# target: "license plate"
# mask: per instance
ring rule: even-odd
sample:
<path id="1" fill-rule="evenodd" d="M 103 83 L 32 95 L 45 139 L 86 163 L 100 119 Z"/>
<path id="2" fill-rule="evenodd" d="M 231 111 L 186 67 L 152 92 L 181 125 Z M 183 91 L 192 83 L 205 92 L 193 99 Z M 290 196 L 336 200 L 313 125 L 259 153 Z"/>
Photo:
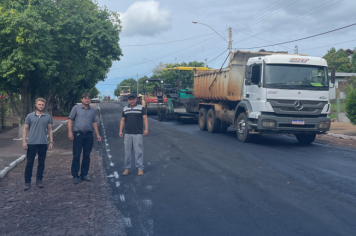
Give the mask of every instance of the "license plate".
<path id="1" fill-rule="evenodd" d="M 292 124 L 295 125 L 305 125 L 305 121 L 303 120 L 292 120 Z"/>

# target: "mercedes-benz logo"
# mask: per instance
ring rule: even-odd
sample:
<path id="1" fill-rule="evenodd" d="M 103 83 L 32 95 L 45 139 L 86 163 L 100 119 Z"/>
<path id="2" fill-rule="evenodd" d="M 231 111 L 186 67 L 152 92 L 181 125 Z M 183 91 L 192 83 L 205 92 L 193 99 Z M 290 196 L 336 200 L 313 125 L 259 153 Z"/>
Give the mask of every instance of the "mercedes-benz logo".
<path id="1" fill-rule="evenodd" d="M 303 103 L 300 101 L 296 101 L 294 104 L 296 110 L 302 110 L 304 106 L 303 107 Z"/>

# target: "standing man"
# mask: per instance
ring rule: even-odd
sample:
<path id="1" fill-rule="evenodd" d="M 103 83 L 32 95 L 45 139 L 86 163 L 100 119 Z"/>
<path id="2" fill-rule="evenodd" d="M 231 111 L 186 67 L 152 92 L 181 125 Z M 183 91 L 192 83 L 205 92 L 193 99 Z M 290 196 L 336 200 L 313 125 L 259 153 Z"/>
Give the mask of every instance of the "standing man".
<path id="1" fill-rule="evenodd" d="M 72 110 L 68 119 L 68 136 L 71 141 L 73 141 L 73 159 L 71 169 L 71 173 L 73 177 L 73 183 L 78 185 L 79 181 L 79 170 L 81 171 L 80 176 L 82 180 L 86 181 L 90 181 L 92 180 L 88 177 L 88 173 L 90 164 L 90 154 L 92 150 L 93 144 L 93 132 L 94 130 L 98 141 L 100 142 L 101 138 L 98 131 L 97 123 L 97 119 L 95 114 L 95 110 L 90 106 L 91 98 L 89 93 L 84 93 L 81 97 L 82 104 L 74 106 Z M 83 157 L 81 167 L 80 166 L 80 158 L 83 149 Z"/>
<path id="2" fill-rule="evenodd" d="M 143 175 L 143 168 L 144 170 L 143 161 L 143 134 L 145 137 L 148 133 L 148 122 L 146 109 L 141 105 L 137 105 L 137 98 L 135 94 L 129 94 L 128 99 L 129 105 L 123 108 L 122 118 L 120 124 L 120 131 L 119 135 L 122 139 L 123 135 L 122 129 L 125 125 L 125 136 L 124 140 L 125 150 L 125 160 L 124 171 L 122 175 L 128 175 L 130 171 L 132 158 L 131 154 L 133 148 L 135 155 L 136 168 L 138 168 L 138 174 L 139 176 Z M 145 126 L 145 130 L 143 132 L 143 122 Z"/>
<path id="3" fill-rule="evenodd" d="M 46 100 L 42 98 L 36 98 L 35 103 L 36 111 L 27 115 L 23 131 L 23 149 L 27 151 L 27 162 L 25 172 L 25 186 L 24 190 L 27 191 L 30 187 L 31 180 L 33 167 L 36 154 L 38 153 L 38 162 L 37 173 L 36 186 L 43 189 L 42 181 L 45 164 L 45 161 L 47 149 L 47 134 L 49 135 L 50 141 L 49 150 L 52 150 L 53 146 L 53 134 L 51 124 L 51 116 L 43 112 L 45 106 Z M 29 136 L 26 144 L 26 140 L 28 131 L 29 129 Z"/>
<path id="4" fill-rule="evenodd" d="M 110 95 L 108 95 L 108 102 L 110 102 Z"/>

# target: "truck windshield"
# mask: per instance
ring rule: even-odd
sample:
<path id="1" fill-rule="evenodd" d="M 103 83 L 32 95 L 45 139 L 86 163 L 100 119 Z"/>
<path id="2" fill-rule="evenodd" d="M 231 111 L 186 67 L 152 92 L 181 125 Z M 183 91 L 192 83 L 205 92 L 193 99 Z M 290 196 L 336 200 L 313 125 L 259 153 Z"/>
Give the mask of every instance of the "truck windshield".
<path id="1" fill-rule="evenodd" d="M 278 88 L 299 89 L 322 90 L 328 90 L 329 88 L 328 76 L 327 75 L 326 68 L 322 66 L 296 65 L 267 64 L 266 63 L 265 69 L 264 86 L 268 88 Z"/>

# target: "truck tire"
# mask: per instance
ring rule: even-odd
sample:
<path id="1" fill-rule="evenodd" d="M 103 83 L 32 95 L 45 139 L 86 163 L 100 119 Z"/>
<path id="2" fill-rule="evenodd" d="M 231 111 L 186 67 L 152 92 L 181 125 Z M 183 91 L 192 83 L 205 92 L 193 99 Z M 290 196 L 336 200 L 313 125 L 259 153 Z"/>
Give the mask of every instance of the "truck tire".
<path id="1" fill-rule="evenodd" d="M 220 131 L 221 123 L 220 119 L 216 118 L 215 114 L 216 114 L 214 109 L 209 109 L 207 116 L 207 128 L 208 132 L 212 133 L 216 133 Z"/>
<path id="2" fill-rule="evenodd" d="M 219 132 L 223 133 L 227 132 L 227 130 L 229 126 L 229 124 L 225 122 L 221 122 L 220 131 Z"/>
<path id="3" fill-rule="evenodd" d="M 199 111 L 198 121 L 200 130 L 205 131 L 203 130 L 207 130 L 207 109 L 205 108 L 201 108 Z"/>
<path id="4" fill-rule="evenodd" d="M 316 134 L 295 134 L 296 138 L 297 139 L 299 143 L 306 145 L 308 145 L 314 142 L 315 138 L 316 138 Z"/>
<path id="5" fill-rule="evenodd" d="M 248 121 L 247 117 L 245 113 L 241 113 L 238 117 L 236 121 L 235 120 L 236 127 L 236 131 L 238 140 L 241 142 L 247 142 L 251 141 L 251 134 L 249 134 L 248 126 Z"/>

